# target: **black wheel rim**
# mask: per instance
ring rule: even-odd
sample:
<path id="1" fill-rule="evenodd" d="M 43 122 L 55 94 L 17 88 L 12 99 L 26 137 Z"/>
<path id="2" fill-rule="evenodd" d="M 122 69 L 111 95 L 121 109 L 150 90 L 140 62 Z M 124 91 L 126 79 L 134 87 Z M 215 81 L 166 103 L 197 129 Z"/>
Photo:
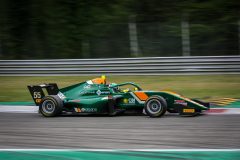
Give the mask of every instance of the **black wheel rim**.
<path id="1" fill-rule="evenodd" d="M 149 112 L 152 114 L 156 114 L 160 112 L 162 108 L 162 106 L 160 102 L 157 100 L 154 99 L 150 100 L 147 104 L 148 113 Z"/>
<path id="2" fill-rule="evenodd" d="M 51 100 L 45 100 L 42 105 L 42 109 L 43 111 L 44 112 L 48 114 L 52 114 L 54 112 L 55 108 L 55 103 Z"/>

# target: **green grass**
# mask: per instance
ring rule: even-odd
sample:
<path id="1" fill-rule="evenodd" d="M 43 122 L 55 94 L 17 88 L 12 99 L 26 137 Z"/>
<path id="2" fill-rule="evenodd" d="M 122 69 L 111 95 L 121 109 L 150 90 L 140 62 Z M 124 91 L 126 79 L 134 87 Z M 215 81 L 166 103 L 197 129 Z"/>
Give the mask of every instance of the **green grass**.
<path id="1" fill-rule="evenodd" d="M 195 98 L 212 97 L 214 98 L 219 97 L 219 98 L 223 97 L 240 98 L 240 75 L 202 75 L 200 76 L 108 76 L 107 80 L 111 82 L 117 82 L 115 83 L 130 81 L 134 82 L 140 85 L 143 89 L 150 90 L 170 90 L 184 95 L 190 98 Z M 43 83 L 56 82 L 60 88 L 76 83 L 90 79 L 95 78 L 94 76 L 54 76 L 50 77 L 0 77 L 0 85 L 1 83 L 0 92 L 0 102 L 7 101 L 5 102 L 16 101 L 31 101 L 31 97 L 27 89 L 27 85 L 32 84 L 39 84 Z"/>

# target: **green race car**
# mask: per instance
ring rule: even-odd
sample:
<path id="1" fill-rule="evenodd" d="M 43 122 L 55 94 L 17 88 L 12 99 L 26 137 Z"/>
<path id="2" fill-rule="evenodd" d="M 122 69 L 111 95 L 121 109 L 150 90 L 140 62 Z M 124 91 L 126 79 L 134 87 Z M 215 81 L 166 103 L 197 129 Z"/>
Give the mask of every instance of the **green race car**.
<path id="1" fill-rule="evenodd" d="M 90 80 L 59 89 L 56 83 L 52 83 L 39 85 L 29 85 L 28 88 L 36 105 L 39 106 L 39 111 L 43 116 L 50 117 L 61 115 L 62 113 L 66 113 L 85 114 L 104 114 L 112 116 L 121 114 L 122 113 L 143 113 L 151 117 L 160 117 L 164 115 L 167 111 L 171 113 L 178 113 L 182 115 L 192 116 L 197 115 L 209 109 L 209 104 L 198 100 L 190 99 L 173 92 L 167 91 L 153 91 L 143 90 L 136 84 L 131 82 L 127 82 L 119 84 L 111 83 L 112 84 L 101 83 L 97 83 L 93 80 Z"/>

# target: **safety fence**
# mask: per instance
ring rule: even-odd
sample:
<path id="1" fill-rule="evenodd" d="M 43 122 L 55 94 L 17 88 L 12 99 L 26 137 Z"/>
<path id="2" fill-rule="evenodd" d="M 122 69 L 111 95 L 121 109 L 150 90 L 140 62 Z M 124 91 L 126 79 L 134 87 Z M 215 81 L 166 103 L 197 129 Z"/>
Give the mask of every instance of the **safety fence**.
<path id="1" fill-rule="evenodd" d="M 240 74 L 240 56 L 193 56 L 189 57 L 153 57 L 131 58 L 116 58 L 94 59 L 59 59 L 37 60 L 0 60 L 0 76 L 35 76 L 42 75 L 40 76 L 74 75 L 98 75 L 102 74 L 111 75 L 190 75 L 213 74 Z"/>

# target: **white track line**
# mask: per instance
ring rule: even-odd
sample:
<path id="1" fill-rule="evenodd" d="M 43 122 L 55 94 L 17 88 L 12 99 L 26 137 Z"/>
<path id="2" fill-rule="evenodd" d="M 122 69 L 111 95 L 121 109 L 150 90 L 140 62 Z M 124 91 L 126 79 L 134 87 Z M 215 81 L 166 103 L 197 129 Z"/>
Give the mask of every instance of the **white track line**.
<path id="1" fill-rule="evenodd" d="M 19 105 L 21 106 L 15 105 L 0 105 L 0 112 L 11 113 L 38 113 L 38 106 L 23 106 Z M 211 115 L 225 115 L 240 114 L 240 108 L 213 108 L 208 111 L 204 112 L 204 114 Z"/>
<path id="2" fill-rule="evenodd" d="M 0 112 L 11 113 L 38 113 L 38 107 L 36 106 L 25 106 L 9 105 L 0 105 Z"/>

